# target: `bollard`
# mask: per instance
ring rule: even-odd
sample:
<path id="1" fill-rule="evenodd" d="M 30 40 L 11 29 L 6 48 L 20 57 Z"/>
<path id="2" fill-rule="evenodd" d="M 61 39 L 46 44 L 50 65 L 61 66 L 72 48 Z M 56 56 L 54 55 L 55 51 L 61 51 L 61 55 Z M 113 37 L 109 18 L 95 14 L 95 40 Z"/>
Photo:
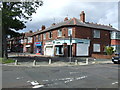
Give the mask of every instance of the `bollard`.
<path id="1" fill-rule="evenodd" d="M 51 64 L 51 59 L 49 59 L 49 64 Z"/>
<path id="2" fill-rule="evenodd" d="M 75 65 L 79 64 L 78 63 L 77 59 L 76 61 L 75 59 Z"/>
<path id="3" fill-rule="evenodd" d="M 36 64 L 36 60 L 33 61 L 33 66 L 37 65 Z"/>
<path id="4" fill-rule="evenodd" d="M 15 65 L 18 65 L 18 61 L 16 59 L 15 61 Z"/>
<path id="5" fill-rule="evenodd" d="M 88 58 L 86 58 L 86 64 L 88 64 Z"/>

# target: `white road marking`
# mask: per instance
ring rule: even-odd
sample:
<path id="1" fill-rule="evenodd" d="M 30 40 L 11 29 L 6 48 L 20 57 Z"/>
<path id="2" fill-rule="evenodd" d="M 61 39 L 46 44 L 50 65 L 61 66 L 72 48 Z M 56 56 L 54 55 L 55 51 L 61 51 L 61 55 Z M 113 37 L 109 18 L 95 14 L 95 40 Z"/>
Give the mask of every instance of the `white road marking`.
<path id="1" fill-rule="evenodd" d="M 37 85 L 33 87 L 31 88 L 39 88 L 45 86 L 43 85 Z"/>
<path id="2" fill-rule="evenodd" d="M 20 80 L 18 79 L 23 79 L 25 77 L 18 77 L 15 79 Z"/>
<path id="3" fill-rule="evenodd" d="M 38 85 L 40 84 L 36 81 L 29 82 L 33 85 Z"/>
<path id="4" fill-rule="evenodd" d="M 80 72 L 70 72 L 70 74 L 73 74 L 78 73 Z"/>
<path id="5" fill-rule="evenodd" d="M 45 81 L 50 81 L 48 80 L 42 80 Z"/>
<path id="6" fill-rule="evenodd" d="M 113 85 L 118 83 L 119 82 L 115 82 L 113 83 L 111 84 Z"/>

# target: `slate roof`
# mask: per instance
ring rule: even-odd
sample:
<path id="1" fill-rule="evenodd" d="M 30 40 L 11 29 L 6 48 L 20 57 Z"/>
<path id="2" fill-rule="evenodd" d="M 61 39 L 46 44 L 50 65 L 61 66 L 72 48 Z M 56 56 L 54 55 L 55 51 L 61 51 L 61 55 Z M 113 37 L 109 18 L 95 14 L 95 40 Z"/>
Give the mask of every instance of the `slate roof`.
<path id="1" fill-rule="evenodd" d="M 34 35 L 48 31 L 58 28 L 66 26 L 79 26 L 92 28 L 105 30 L 114 31 L 118 31 L 118 30 L 109 26 L 102 25 L 93 23 L 85 22 L 81 22 L 79 19 L 73 18 L 71 19 L 70 19 L 66 21 L 61 22 L 54 25 L 52 25 L 44 30 L 40 30 L 40 31 L 34 33 L 33 35 Z"/>

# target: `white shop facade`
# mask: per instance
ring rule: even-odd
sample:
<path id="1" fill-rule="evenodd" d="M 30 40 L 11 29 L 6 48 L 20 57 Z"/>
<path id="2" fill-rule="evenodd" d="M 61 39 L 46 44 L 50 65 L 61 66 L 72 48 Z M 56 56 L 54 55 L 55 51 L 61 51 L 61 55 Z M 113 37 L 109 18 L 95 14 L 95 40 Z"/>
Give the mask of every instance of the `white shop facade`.
<path id="1" fill-rule="evenodd" d="M 89 56 L 89 52 L 90 40 L 88 39 L 81 39 L 73 38 L 70 44 L 70 39 L 68 38 L 64 39 L 60 39 L 49 41 L 46 42 L 44 46 L 44 55 L 47 56 L 63 56 L 67 55 L 67 57 L 69 57 L 71 52 L 72 56 Z"/>

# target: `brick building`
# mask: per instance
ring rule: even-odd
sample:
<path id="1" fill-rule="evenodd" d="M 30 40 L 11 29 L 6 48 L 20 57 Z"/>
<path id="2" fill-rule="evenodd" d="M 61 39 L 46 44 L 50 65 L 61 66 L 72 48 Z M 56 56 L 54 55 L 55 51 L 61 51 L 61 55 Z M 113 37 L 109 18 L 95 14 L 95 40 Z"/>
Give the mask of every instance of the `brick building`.
<path id="1" fill-rule="evenodd" d="M 110 26 L 107 26 L 98 24 L 90 23 L 85 21 L 85 14 L 83 10 L 80 15 L 80 19 L 74 18 L 69 19 L 66 17 L 63 22 L 58 23 L 54 23 L 49 27 L 47 28 L 43 25 L 39 31 L 33 34 L 33 38 L 34 38 L 33 42 L 34 42 L 33 46 L 34 52 L 35 53 L 41 54 L 49 56 L 71 56 L 69 55 L 76 56 L 90 56 L 93 54 L 103 54 L 104 52 L 104 48 L 105 46 L 109 46 L 111 44 L 111 40 L 110 37 L 111 37 L 110 33 L 113 31 L 118 31 Z M 71 53 L 70 54 L 70 49 L 73 52 Z M 70 39 L 72 36 L 72 40 Z"/>
<path id="2" fill-rule="evenodd" d="M 120 53 L 120 31 L 115 31 L 111 32 L 111 46 L 114 48 L 115 52 L 116 53 Z"/>
<path id="3" fill-rule="evenodd" d="M 31 31 L 24 33 L 24 37 L 25 38 L 21 39 L 21 43 L 23 44 L 23 52 L 32 53 L 33 53 L 33 37 L 32 39 L 33 32 Z"/>

